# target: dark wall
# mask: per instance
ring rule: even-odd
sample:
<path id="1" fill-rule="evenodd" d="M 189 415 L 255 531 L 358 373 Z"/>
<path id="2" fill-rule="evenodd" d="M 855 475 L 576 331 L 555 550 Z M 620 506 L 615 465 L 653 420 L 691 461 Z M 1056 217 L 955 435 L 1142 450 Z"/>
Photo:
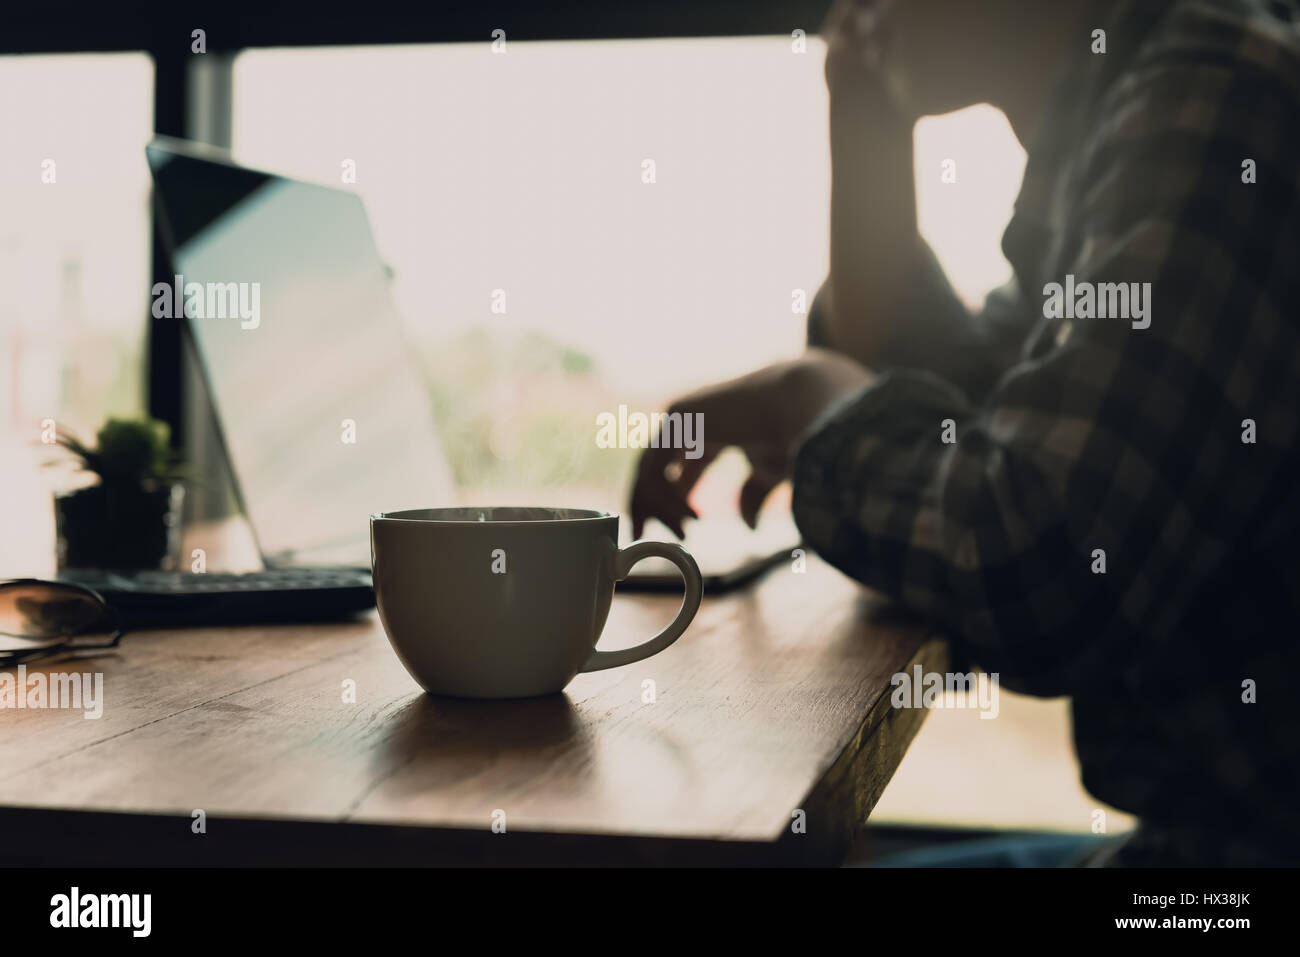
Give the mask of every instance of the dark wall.
<path id="1" fill-rule="evenodd" d="M 796 27 L 815 32 L 830 0 L 605 0 L 555 0 L 551 2 L 505 2 L 411 3 L 398 7 L 369 3 L 261 3 L 247 7 L 155 2 L 23 4 L 6 11 L 0 35 L 0 53 L 18 53 L 163 49 L 178 44 L 187 49 L 192 28 L 205 29 L 209 53 L 255 46 L 279 46 L 484 41 L 496 27 L 505 29 L 510 39 L 585 39 L 627 37 L 787 34 Z"/>

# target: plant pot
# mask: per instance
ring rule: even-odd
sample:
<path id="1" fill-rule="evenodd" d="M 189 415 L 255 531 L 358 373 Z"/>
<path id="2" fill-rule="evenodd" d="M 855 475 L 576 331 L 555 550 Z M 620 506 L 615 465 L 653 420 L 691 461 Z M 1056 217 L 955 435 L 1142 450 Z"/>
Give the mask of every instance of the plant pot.
<path id="1" fill-rule="evenodd" d="M 179 483 L 126 484 L 114 483 L 97 485 L 55 496 L 58 568 L 97 568 L 117 570 L 158 569 L 172 570 L 179 566 L 181 511 L 185 487 Z"/>

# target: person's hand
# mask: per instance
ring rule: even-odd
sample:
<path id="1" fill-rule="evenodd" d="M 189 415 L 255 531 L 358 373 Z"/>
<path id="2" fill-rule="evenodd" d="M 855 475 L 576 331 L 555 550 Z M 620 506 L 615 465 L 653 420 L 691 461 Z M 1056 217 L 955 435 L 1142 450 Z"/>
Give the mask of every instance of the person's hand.
<path id="1" fill-rule="evenodd" d="M 740 512 L 746 523 L 753 529 L 764 499 L 790 472 L 799 441 L 818 415 L 834 402 L 870 383 L 873 375 L 851 359 L 828 350 L 811 349 L 799 358 L 771 365 L 744 376 L 691 393 L 670 405 L 669 414 L 702 415 L 699 445 L 694 449 L 664 447 L 664 433 L 660 437 L 660 448 L 647 448 L 642 454 L 632 488 L 630 507 L 634 538 L 640 538 L 646 519 L 657 518 L 679 538 L 684 537 L 683 520 L 698 517 L 687 499 L 705 469 L 723 449 L 736 445 L 747 456 L 752 470 L 740 493 Z"/>
<path id="2" fill-rule="evenodd" d="M 835 0 L 828 12 L 820 32 L 826 43 L 825 75 L 832 102 L 866 99 L 884 102 L 889 101 L 889 87 L 884 62 L 888 30 L 888 12 L 892 0 Z"/>

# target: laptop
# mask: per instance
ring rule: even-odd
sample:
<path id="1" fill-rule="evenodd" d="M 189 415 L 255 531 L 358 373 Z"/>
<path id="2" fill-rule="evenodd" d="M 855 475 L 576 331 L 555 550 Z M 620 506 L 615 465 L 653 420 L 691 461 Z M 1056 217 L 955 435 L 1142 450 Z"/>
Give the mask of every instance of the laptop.
<path id="1" fill-rule="evenodd" d="M 236 165 L 224 151 L 160 136 L 146 150 L 155 186 L 158 225 L 176 277 L 171 290 L 154 289 L 154 312 L 169 305 L 197 359 L 238 503 L 251 528 L 266 570 L 242 575 L 141 572 L 126 574 L 72 570 L 64 576 L 96 588 L 136 624 L 217 623 L 240 620 L 298 620 L 352 613 L 372 606 L 368 518 L 373 512 L 462 504 L 436 427 L 430 393 L 389 291 L 390 275 L 376 247 L 359 195 Z M 707 591 L 740 586 L 789 556 L 799 540 L 786 509 L 767 513 L 756 536 L 737 519 L 694 522 L 685 544 L 701 567 Z M 680 589 L 677 570 L 661 559 L 636 565 L 622 588 Z"/>

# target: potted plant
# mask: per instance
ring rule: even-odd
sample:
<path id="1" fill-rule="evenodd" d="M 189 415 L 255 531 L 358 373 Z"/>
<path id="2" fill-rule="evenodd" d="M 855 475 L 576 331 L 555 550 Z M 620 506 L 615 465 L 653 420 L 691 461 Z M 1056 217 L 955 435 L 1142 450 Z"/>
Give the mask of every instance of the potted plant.
<path id="1" fill-rule="evenodd" d="M 59 568 L 145 569 L 176 568 L 184 491 L 182 470 L 175 464 L 170 451 L 170 430 L 166 423 L 154 419 L 130 420 L 109 418 L 98 432 L 92 449 L 74 437 L 60 434 L 56 441 L 74 455 L 81 469 L 98 477 L 97 483 L 54 496 Z"/>

